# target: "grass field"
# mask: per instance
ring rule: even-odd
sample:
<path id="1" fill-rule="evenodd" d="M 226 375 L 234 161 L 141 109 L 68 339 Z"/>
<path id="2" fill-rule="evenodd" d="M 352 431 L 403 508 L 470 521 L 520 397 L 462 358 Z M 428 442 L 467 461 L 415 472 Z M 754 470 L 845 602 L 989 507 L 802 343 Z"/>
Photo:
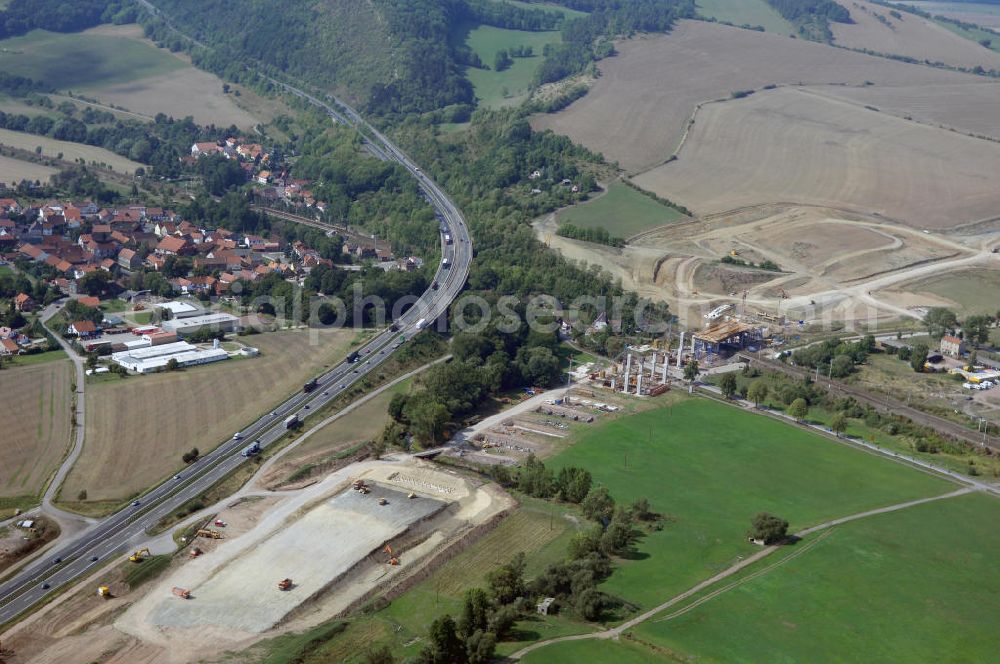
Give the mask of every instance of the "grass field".
<path id="1" fill-rule="evenodd" d="M 86 31 L 82 33 L 54 33 L 42 30 L 35 30 L 25 35 L 0 41 L 0 67 L 7 72 L 43 81 L 58 89 L 84 90 L 112 84 L 123 83 L 180 69 L 186 65 L 168 53 L 126 37 L 116 38 L 115 34 Z"/>
<path id="2" fill-rule="evenodd" d="M 746 661 L 788 662 L 805 661 L 814 662 L 993 661 L 997 643 L 994 627 L 1000 614 L 994 595 L 1000 586 L 1000 572 L 995 564 L 995 552 L 1000 545 L 1000 532 L 993 526 L 1000 517 L 1000 504 L 994 496 L 970 495 L 918 506 L 840 526 L 802 555 L 715 598 L 685 614 L 661 623 L 655 618 L 637 628 L 639 638 L 705 662 Z"/>
<path id="3" fill-rule="evenodd" d="M 645 230 L 659 226 L 684 217 L 679 211 L 660 203 L 648 196 L 626 185 L 617 182 L 610 184 L 606 193 L 587 203 L 570 207 L 559 213 L 558 218 L 559 223 L 569 223 L 584 228 L 604 228 L 613 236 L 627 238 Z"/>
<path id="4" fill-rule="evenodd" d="M 0 456 L 3 460 L 0 470 L 0 498 L 37 497 L 45 483 L 57 467 L 70 443 L 72 365 L 67 360 L 20 367 L 9 367 L 0 372 L 0 432 Z"/>
<path id="5" fill-rule="evenodd" d="M 795 30 L 787 21 L 763 0 L 697 0 L 696 4 L 699 14 L 707 18 L 712 18 L 738 26 L 746 25 L 764 27 L 766 31 L 784 35 L 794 34 Z"/>
<path id="6" fill-rule="evenodd" d="M 608 422 L 592 429 L 564 453 L 552 459 L 552 466 L 575 465 L 588 468 L 619 502 L 627 503 L 644 495 L 667 520 L 662 531 L 651 533 L 639 543 L 635 557 L 625 560 L 601 589 L 646 607 L 662 601 L 725 568 L 756 549 L 744 538 L 752 516 L 764 510 L 788 519 L 792 531 L 833 518 L 880 506 L 947 492 L 952 484 L 836 443 L 785 424 L 712 401 L 698 399 Z"/>
<path id="7" fill-rule="evenodd" d="M 526 664 L 579 664 L 583 662 L 613 662 L 617 664 L 659 664 L 676 660 L 663 654 L 658 657 L 651 649 L 624 639 L 619 641 L 588 639 L 588 640 L 564 642 L 533 651 L 520 660 Z"/>
<path id="8" fill-rule="evenodd" d="M 535 32 L 511 30 L 482 25 L 467 29 L 466 43 L 490 69 L 466 68 L 466 74 L 474 87 L 476 96 L 483 106 L 496 107 L 514 105 L 526 98 L 535 73 L 543 58 L 542 53 L 546 44 L 560 43 L 561 37 L 558 31 Z M 511 67 L 501 72 L 493 71 L 495 55 L 498 51 L 519 46 L 532 47 L 534 56 L 524 58 L 515 58 Z"/>
<path id="9" fill-rule="evenodd" d="M 72 142 L 58 140 L 47 137 L 4 129 L 0 129 L 0 144 L 34 152 L 38 146 L 42 148 L 42 154 L 48 157 L 57 157 L 61 153 L 63 160 L 73 162 L 83 158 L 88 164 L 94 162 L 105 165 L 116 172 L 131 173 L 143 164 L 133 161 L 103 148 Z M 30 168 L 45 168 L 30 163 Z M 25 163 L 17 160 L 11 160 L 20 163 Z"/>
<path id="10" fill-rule="evenodd" d="M 981 43 L 984 39 L 990 41 L 989 49 L 996 52 L 1000 52 L 1000 27 L 989 29 L 981 27 L 967 27 L 957 25 L 948 21 L 935 20 L 936 24 L 972 42 L 981 47 Z"/>
<path id="11" fill-rule="evenodd" d="M 261 350 L 260 358 L 228 361 L 177 372 L 134 377 L 90 384 L 87 397 L 86 441 L 82 455 L 67 477 L 62 493 L 63 500 L 74 500 L 81 490 L 86 489 L 89 501 L 122 499 L 151 485 L 182 466 L 180 455 L 195 446 L 204 454 L 299 388 L 307 378 L 344 355 L 354 332 L 339 331 L 323 338 L 320 345 L 310 345 L 307 332 L 282 332 L 248 337 L 247 342 Z"/>
<path id="12" fill-rule="evenodd" d="M 1000 289 L 1000 270 L 989 270 L 981 269 L 947 273 L 908 285 L 907 290 L 914 292 L 927 292 L 952 302 L 952 307 L 962 316 L 972 314 L 995 314 L 997 310 L 997 294 Z"/>
<path id="13" fill-rule="evenodd" d="M 194 68 L 184 57 L 159 48 L 144 38 L 142 29 L 136 25 L 104 25 L 78 33 L 58 33 L 36 30 L 25 35 L 0 41 L 0 69 L 46 82 L 58 89 L 79 92 L 151 117 L 160 112 L 180 118 L 191 114 L 197 122 L 248 127 L 255 123 L 254 117 L 237 106 L 233 100 L 222 92 L 222 81 L 215 76 Z"/>
<path id="14" fill-rule="evenodd" d="M 57 169 L 39 164 L 5 156 L 0 156 L 0 182 L 11 184 L 25 180 L 46 182 L 52 175 L 56 173 Z"/>

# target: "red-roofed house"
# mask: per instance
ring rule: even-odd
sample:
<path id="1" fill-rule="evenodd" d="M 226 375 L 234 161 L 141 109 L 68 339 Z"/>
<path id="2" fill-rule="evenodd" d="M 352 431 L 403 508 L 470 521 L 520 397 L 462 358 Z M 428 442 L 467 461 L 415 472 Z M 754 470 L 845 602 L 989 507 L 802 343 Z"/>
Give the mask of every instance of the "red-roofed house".
<path id="1" fill-rule="evenodd" d="M 14 304 L 17 311 L 24 312 L 28 312 L 33 310 L 35 306 L 34 300 L 27 293 L 19 293 L 14 299 Z"/>
<path id="2" fill-rule="evenodd" d="M 136 251 L 127 248 L 121 250 L 118 255 L 117 260 L 118 264 L 122 267 L 129 270 L 137 269 L 142 265 L 142 260 Z"/>
<path id="3" fill-rule="evenodd" d="M 0 355 L 4 356 L 8 356 L 21 353 L 21 350 L 17 343 L 11 339 L 5 338 L 0 340 Z"/>
<path id="4" fill-rule="evenodd" d="M 76 300 L 81 304 L 85 306 L 95 308 L 99 308 L 100 304 L 99 298 L 92 296 L 81 296 Z"/>
<path id="5" fill-rule="evenodd" d="M 76 321 L 69 326 L 66 333 L 76 335 L 81 338 L 91 338 L 99 335 L 99 331 L 96 326 L 92 321 Z"/>
<path id="6" fill-rule="evenodd" d="M 201 156 L 222 153 L 224 149 L 214 142 L 197 142 L 191 146 L 191 156 L 195 158 L 200 158 Z"/>
<path id="7" fill-rule="evenodd" d="M 155 252 L 160 255 L 185 255 L 193 253 L 193 248 L 187 240 L 177 237 L 169 236 L 163 238 L 156 246 Z"/>

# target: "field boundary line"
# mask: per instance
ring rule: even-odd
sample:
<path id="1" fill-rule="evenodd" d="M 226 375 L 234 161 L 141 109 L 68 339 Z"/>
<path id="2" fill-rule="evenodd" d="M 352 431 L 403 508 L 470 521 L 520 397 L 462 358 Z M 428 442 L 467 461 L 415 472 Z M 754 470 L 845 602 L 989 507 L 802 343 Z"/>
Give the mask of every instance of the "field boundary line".
<path id="1" fill-rule="evenodd" d="M 690 604 L 666 616 L 650 621 L 654 623 L 664 622 L 680 616 L 722 594 L 747 582 L 759 577 L 780 566 L 806 553 L 831 535 L 835 530 L 829 529 L 820 534 L 817 538 L 787 556 L 756 571 L 741 579 L 737 580 L 702 597 Z"/>
<path id="2" fill-rule="evenodd" d="M 657 606 L 613 628 L 606 630 L 555 638 L 530 645 L 510 655 L 511 659 L 518 660 L 525 655 L 544 646 L 566 641 L 590 639 L 617 639 L 624 632 L 652 618 L 666 609 L 684 600 L 689 598 L 781 549 L 782 544 L 774 544 L 766 547 L 754 554 L 688 589 Z M 813 533 L 830 529 L 841 524 L 877 515 L 901 510 L 918 505 L 956 497 L 974 492 L 981 489 L 967 486 L 952 492 L 919 499 L 853 514 L 824 522 L 799 531 L 793 537 L 800 538 Z M 767 571 L 789 558 L 785 559 L 761 571 Z M 719 591 L 728 589 L 728 586 Z"/>

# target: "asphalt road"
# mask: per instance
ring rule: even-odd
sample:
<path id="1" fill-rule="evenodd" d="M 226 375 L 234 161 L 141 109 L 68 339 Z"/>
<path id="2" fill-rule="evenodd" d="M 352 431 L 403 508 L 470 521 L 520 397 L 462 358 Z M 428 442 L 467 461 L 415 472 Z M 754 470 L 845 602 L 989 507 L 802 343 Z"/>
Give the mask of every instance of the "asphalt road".
<path id="1" fill-rule="evenodd" d="M 286 434 L 285 419 L 294 414 L 302 421 L 348 389 L 388 358 L 395 349 L 422 329 L 431 326 L 456 298 L 464 286 L 473 254 L 471 241 L 462 215 L 446 194 L 391 142 L 367 124 L 353 109 L 331 98 L 328 103 L 286 84 L 274 81 L 289 91 L 324 109 L 333 121 L 365 129 L 374 139 L 365 139 L 366 148 L 377 158 L 399 162 L 417 179 L 426 198 L 435 207 L 440 226 L 442 259 L 448 259 L 450 266 L 440 265 L 435 277 L 435 286 L 424 292 L 417 303 L 395 321 L 396 330 L 385 329 L 359 349 L 359 356 L 355 363 L 343 362 L 317 378 L 320 386 L 310 393 L 298 393 L 236 435 L 174 477 L 149 490 L 138 502 L 104 519 L 64 546 L 52 550 L 48 556 L 34 561 L 0 586 L 0 624 L 7 623 L 33 607 L 48 595 L 86 575 L 127 551 L 132 541 L 140 539 L 146 531 L 186 502 L 201 494 L 248 459 L 240 454 L 255 440 L 265 449 Z M 445 241 L 445 233 L 450 235 L 450 242 Z"/>

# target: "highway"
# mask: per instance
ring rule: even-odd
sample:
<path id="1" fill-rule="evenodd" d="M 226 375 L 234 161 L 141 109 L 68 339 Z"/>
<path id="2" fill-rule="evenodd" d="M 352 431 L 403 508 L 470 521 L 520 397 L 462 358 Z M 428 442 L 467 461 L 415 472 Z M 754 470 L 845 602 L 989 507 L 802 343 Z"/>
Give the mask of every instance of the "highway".
<path id="1" fill-rule="evenodd" d="M 287 84 L 274 81 L 290 92 L 325 110 L 333 121 L 366 130 L 375 140 L 365 139 L 366 148 L 377 158 L 400 163 L 416 178 L 427 200 L 435 207 L 441 232 L 442 263 L 436 272 L 433 285 L 424 292 L 417 303 L 398 318 L 391 327 L 380 332 L 358 350 L 359 356 L 354 363 L 344 361 L 317 378 L 319 386 L 310 393 L 298 393 L 199 460 L 144 494 L 137 502 L 104 519 L 69 542 L 31 563 L 0 586 L 0 626 L 10 622 L 51 594 L 102 567 L 127 551 L 133 543 L 142 539 L 147 530 L 188 501 L 200 495 L 248 459 L 241 454 L 255 440 L 265 449 L 286 434 L 285 419 L 293 415 L 303 421 L 344 392 L 387 359 L 395 349 L 422 329 L 432 326 L 463 289 L 472 259 L 472 245 L 463 216 L 448 196 L 399 149 L 367 123 L 350 107 L 336 100 L 332 105 Z"/>

